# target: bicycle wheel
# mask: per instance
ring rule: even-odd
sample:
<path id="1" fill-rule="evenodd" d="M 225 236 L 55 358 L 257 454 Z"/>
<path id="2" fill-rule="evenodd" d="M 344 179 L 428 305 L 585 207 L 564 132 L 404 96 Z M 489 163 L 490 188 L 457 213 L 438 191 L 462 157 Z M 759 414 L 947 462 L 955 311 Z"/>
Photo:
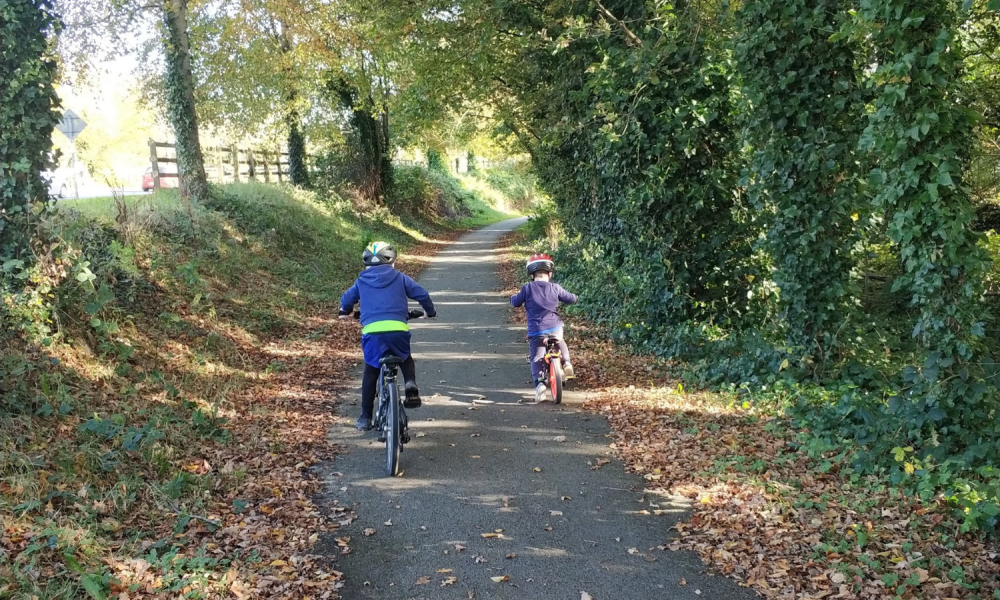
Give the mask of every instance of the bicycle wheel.
<path id="1" fill-rule="evenodd" d="M 561 359 L 554 357 L 551 360 L 549 372 L 550 385 L 553 401 L 557 404 L 562 403 L 563 379 L 564 381 Z"/>
<path id="2" fill-rule="evenodd" d="M 386 415 L 386 424 L 384 433 L 386 437 L 386 471 L 388 476 L 397 476 L 399 471 L 399 458 L 401 447 L 401 436 L 400 431 L 401 427 L 400 404 L 397 384 L 388 385 L 388 403 Z"/>

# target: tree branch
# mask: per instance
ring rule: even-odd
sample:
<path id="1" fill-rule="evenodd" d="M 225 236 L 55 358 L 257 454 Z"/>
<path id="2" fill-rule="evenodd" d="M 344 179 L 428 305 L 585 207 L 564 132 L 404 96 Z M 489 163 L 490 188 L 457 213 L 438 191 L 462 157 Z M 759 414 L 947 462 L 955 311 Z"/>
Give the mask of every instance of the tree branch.
<path id="1" fill-rule="evenodd" d="M 598 0 L 594 0 L 600 11 L 603 15 L 617 24 L 625 34 L 629 41 L 629 45 L 635 45 L 642 46 L 642 40 L 632 32 L 625 23 L 616 17 Z"/>

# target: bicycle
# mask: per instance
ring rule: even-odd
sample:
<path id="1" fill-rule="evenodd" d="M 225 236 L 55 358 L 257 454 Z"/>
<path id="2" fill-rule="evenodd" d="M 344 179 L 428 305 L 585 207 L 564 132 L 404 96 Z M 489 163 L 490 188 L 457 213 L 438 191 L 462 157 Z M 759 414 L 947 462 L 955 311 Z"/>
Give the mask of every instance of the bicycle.
<path id="1" fill-rule="evenodd" d="M 380 372 L 376 395 L 378 401 L 372 423 L 372 429 L 378 432 L 377 441 L 386 443 L 386 471 L 388 476 L 397 476 L 399 472 L 399 458 L 405 444 L 411 440 L 408 431 L 408 419 L 400 397 L 397 379 L 398 368 L 404 359 L 388 353 L 380 359 Z M 408 320 L 423 318 L 425 314 L 421 309 L 409 310 Z M 360 319 L 360 312 L 355 310 L 354 315 L 356 319 Z"/>
<path id="2" fill-rule="evenodd" d="M 544 379 L 548 380 L 553 400 L 555 404 L 561 404 L 562 400 L 563 386 L 566 380 L 562 365 L 562 355 L 558 339 L 553 337 L 544 337 L 543 340 L 546 350 L 544 359 L 545 365 L 543 372 Z"/>

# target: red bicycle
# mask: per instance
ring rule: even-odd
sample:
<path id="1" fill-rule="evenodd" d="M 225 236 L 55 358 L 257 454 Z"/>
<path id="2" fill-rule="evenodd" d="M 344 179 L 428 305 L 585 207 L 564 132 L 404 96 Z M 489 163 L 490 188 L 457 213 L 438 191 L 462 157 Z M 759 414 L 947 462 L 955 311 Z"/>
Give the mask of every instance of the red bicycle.
<path id="1" fill-rule="evenodd" d="M 554 403 L 559 404 L 562 402 L 563 386 L 566 380 L 562 365 L 562 356 L 558 339 L 553 337 L 545 337 L 543 340 L 546 350 L 544 360 L 545 364 L 543 376 L 549 381 L 550 389 Z"/>

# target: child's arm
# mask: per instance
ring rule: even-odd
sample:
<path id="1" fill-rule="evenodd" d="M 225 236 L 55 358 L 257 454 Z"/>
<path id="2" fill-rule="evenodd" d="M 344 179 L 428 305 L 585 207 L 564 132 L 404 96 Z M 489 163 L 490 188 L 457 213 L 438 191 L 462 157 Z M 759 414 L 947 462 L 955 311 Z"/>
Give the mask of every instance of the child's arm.
<path id="1" fill-rule="evenodd" d="M 558 290 L 558 297 L 561 302 L 565 304 L 575 304 L 578 300 L 578 296 L 567 291 L 559 285 Z"/>
<path id="2" fill-rule="evenodd" d="M 518 293 L 510 298 L 510 302 L 511 306 L 515 307 L 519 307 L 523 305 L 526 300 L 526 290 L 527 286 L 523 286 Z"/>
<path id="3" fill-rule="evenodd" d="M 357 282 L 355 282 L 342 296 L 340 303 L 340 316 L 343 316 L 351 314 L 355 305 L 360 301 L 360 293 L 357 286 Z"/>
<path id="4" fill-rule="evenodd" d="M 436 310 L 428 292 L 411 278 L 404 274 L 404 285 L 407 297 L 418 302 L 424 310 L 427 317 L 436 317 Z"/>

